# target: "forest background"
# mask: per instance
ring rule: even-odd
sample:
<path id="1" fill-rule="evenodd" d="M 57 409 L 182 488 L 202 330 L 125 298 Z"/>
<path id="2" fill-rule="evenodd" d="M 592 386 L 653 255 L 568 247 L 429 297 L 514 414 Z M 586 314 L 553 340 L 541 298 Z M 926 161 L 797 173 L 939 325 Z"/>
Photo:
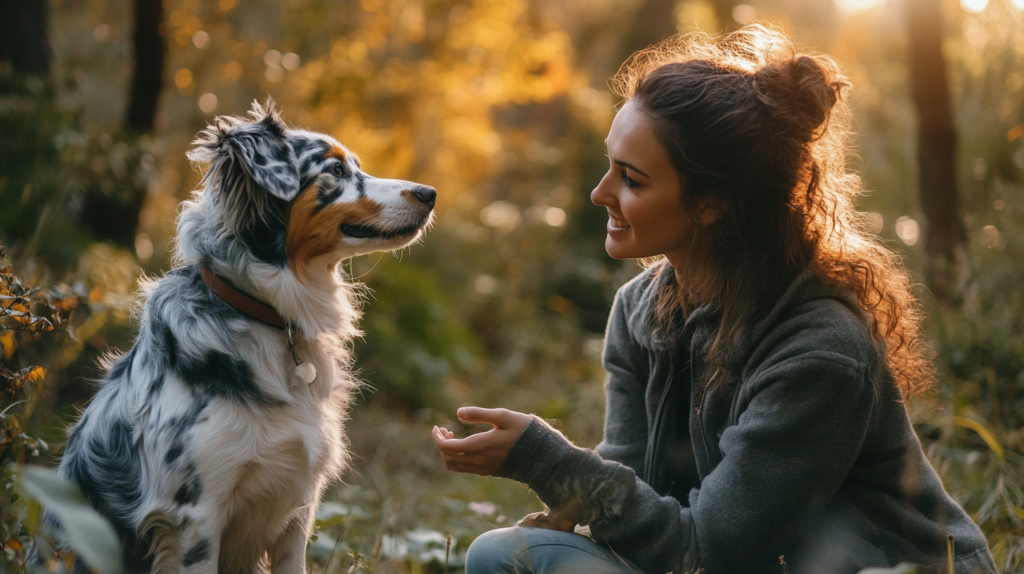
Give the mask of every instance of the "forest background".
<path id="1" fill-rule="evenodd" d="M 312 572 L 435 572 L 458 568 L 473 537 L 541 507 L 525 487 L 508 481 L 445 472 L 427 436 L 434 423 L 471 432 L 450 419 L 459 405 L 504 406 L 554 419 L 575 443 L 593 447 L 601 438 L 603 418 L 601 351 L 604 324 L 616 289 L 640 270 L 636 263 L 611 260 L 603 251 L 605 211 L 590 204 L 588 194 L 607 168 L 602 143 L 615 110 L 606 80 L 630 53 L 685 29 L 728 30 L 750 21 L 775 22 L 805 46 L 837 57 L 853 79 L 858 155 L 850 161 L 869 192 L 858 202 L 867 224 L 914 269 L 928 315 L 926 331 L 942 377 L 934 400 L 913 403 L 916 429 L 948 489 L 986 532 L 1001 572 L 1024 572 L 1024 215 L 1024 0 L 749 0 L 746 5 L 720 0 L 215 0 L 5 0 L 0 3 L 0 244 L 7 248 L 0 256 L 0 458 L 5 478 L 0 527 L 4 567 L 19 571 L 39 508 L 18 499 L 19 464 L 54 465 L 70 423 L 93 393 L 99 356 L 131 346 L 133 297 L 140 278 L 168 271 L 177 205 L 195 189 L 200 176 L 184 158 L 192 136 L 217 114 L 243 114 L 254 100 L 273 95 L 293 125 L 334 134 L 360 156 L 369 173 L 433 184 L 438 189 L 437 224 L 423 243 L 395 254 L 365 256 L 345 263 L 346 273 L 369 288 L 357 363 L 366 385 L 349 425 L 356 465 L 326 497 L 308 553 Z"/>

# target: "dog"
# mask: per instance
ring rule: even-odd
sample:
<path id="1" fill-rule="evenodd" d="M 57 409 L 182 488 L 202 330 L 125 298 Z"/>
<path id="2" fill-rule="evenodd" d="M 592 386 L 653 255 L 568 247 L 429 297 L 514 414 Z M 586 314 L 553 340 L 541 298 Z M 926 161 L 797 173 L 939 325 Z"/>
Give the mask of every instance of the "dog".
<path id="1" fill-rule="evenodd" d="M 88 501 L 116 527 L 127 572 L 302 573 L 305 569 L 305 549 L 322 491 L 346 469 L 350 458 L 343 427 L 357 381 L 351 370 L 351 341 L 359 335 L 356 289 L 342 277 L 338 267 L 344 259 L 370 252 L 403 248 L 420 238 L 434 218 L 435 188 L 405 181 L 372 177 L 363 171 L 358 158 L 331 136 L 287 127 L 270 99 L 263 105 L 254 102 L 250 119 L 220 116 L 196 137 L 188 159 L 206 169 L 199 188 L 179 212 L 173 271 L 140 287 L 139 335 L 130 352 L 104 360 L 105 375 L 97 393 L 70 432 L 58 472 L 82 489 Z"/>

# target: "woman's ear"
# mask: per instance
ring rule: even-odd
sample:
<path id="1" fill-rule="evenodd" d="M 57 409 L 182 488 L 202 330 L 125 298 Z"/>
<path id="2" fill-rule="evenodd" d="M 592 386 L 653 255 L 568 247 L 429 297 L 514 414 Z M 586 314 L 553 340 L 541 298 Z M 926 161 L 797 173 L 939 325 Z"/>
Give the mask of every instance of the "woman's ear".
<path id="1" fill-rule="evenodd" d="M 698 202 L 699 213 L 697 218 L 699 225 L 706 226 L 715 223 L 720 217 L 720 209 L 707 200 L 702 200 Z"/>

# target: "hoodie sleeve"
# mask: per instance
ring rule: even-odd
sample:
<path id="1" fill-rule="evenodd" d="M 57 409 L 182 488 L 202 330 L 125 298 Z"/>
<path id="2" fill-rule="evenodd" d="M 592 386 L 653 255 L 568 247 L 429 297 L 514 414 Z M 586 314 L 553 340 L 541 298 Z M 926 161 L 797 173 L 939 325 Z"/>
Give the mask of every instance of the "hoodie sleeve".
<path id="1" fill-rule="evenodd" d="M 736 425 L 727 428 L 720 439 L 723 460 L 690 495 L 690 507 L 684 507 L 674 498 L 660 496 L 637 477 L 632 469 L 575 446 L 537 418 L 520 436 L 497 474 L 528 484 L 551 509 L 579 504 L 580 524 L 589 524 L 594 540 L 609 545 L 649 573 L 688 572 L 701 567 L 707 574 L 772 571 L 778 567 L 778 557 L 791 547 L 822 512 L 839 488 L 854 463 L 865 434 L 873 404 L 873 389 L 864 372 L 851 358 L 813 352 L 789 358 L 765 370 L 751 386 L 745 408 Z"/>
<path id="2" fill-rule="evenodd" d="M 575 506 L 573 514 L 578 524 L 590 526 L 592 535 L 597 542 L 607 544 L 651 574 L 666 572 L 685 573 L 695 569 L 697 562 L 696 532 L 690 509 L 683 507 L 672 497 L 662 497 L 637 477 L 633 469 L 617 462 L 604 460 L 593 451 L 576 447 L 560 433 L 536 417 L 519 437 L 502 466 L 494 475 L 526 483 L 549 508 L 560 510 Z"/>
<path id="3" fill-rule="evenodd" d="M 643 466 L 648 437 L 645 397 L 648 367 L 645 351 L 629 333 L 626 297 L 620 292 L 614 301 L 607 328 L 603 360 L 603 364 L 607 374 L 604 383 L 606 403 L 604 438 L 595 450 L 603 458 L 620 462 L 639 472 Z"/>

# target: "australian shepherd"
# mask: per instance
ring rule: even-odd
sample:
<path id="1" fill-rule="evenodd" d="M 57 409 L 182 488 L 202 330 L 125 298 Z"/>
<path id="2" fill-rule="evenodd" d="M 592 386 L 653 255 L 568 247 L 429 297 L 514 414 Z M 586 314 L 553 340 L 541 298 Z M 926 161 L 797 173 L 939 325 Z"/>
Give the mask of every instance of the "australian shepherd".
<path id="1" fill-rule="evenodd" d="M 197 136 L 188 158 L 207 168 L 198 191 L 183 205 L 178 219 L 174 269 L 161 278 L 143 283 L 138 338 L 129 353 L 109 359 L 99 391 L 71 430 L 59 472 L 80 487 L 91 504 L 114 525 L 120 539 L 127 572 L 302 573 L 305 569 L 305 550 L 321 493 L 347 466 L 349 459 L 344 423 L 356 381 L 351 372 L 351 342 L 357 335 L 358 305 L 338 266 L 343 259 L 369 252 L 402 248 L 419 238 L 432 219 L 436 190 L 412 182 L 371 177 L 361 169 L 359 159 L 331 136 L 286 127 L 269 99 L 266 105 L 254 104 L 250 119 L 222 116 Z"/>

